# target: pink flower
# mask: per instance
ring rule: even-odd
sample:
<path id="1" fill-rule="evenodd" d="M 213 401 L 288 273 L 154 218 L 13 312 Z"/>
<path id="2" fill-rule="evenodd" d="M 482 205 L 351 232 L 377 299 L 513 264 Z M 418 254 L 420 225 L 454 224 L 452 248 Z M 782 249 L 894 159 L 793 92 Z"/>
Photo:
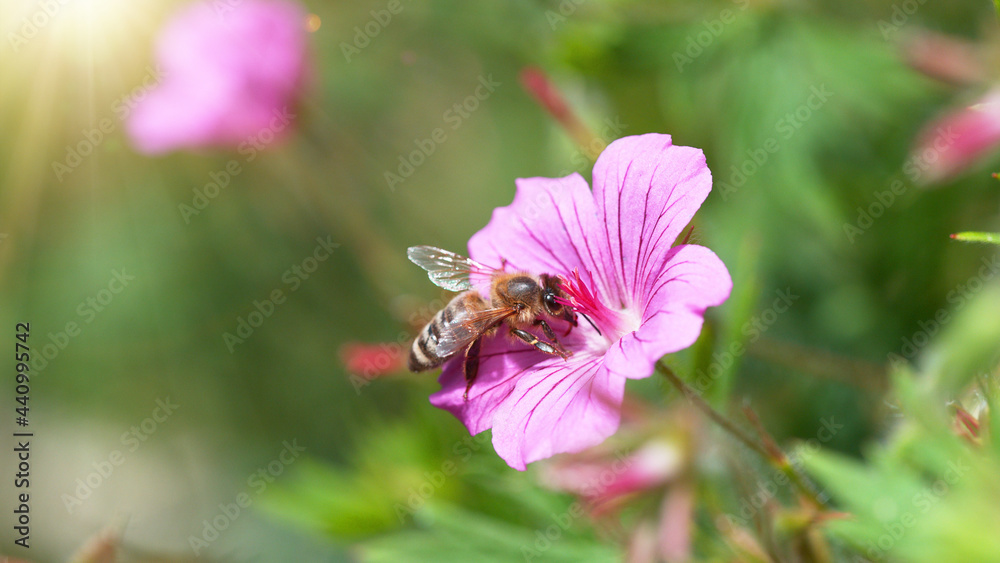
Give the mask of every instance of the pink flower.
<path id="1" fill-rule="evenodd" d="M 469 241 L 470 258 L 490 266 L 530 272 L 562 275 L 576 310 L 592 319 L 600 332 L 584 320 L 560 341 L 573 354 L 568 360 L 545 354 L 501 334 L 482 343 L 478 376 L 466 400 L 462 358 L 447 362 L 439 380 L 443 388 L 430 398 L 434 405 L 454 413 L 473 435 L 492 427 L 495 450 L 512 467 L 523 471 L 527 463 L 565 452 L 578 452 L 603 441 L 617 430 L 626 379 L 651 376 L 656 362 L 664 355 L 690 346 L 700 334 L 705 308 L 725 302 L 733 285 L 725 265 L 708 249 L 694 245 L 671 246 L 711 190 L 711 175 L 701 150 L 673 145 L 668 135 L 650 134 L 616 140 L 600 155 L 594 168 L 594 193 L 578 173 L 559 179 L 535 178 L 517 180 L 517 193 L 511 206 L 496 209 L 489 224 Z"/>
<path id="2" fill-rule="evenodd" d="M 128 120 L 127 130 L 138 150 L 147 153 L 161 153 L 180 148 L 199 148 L 215 146 L 236 147 L 245 142 L 265 145 L 283 137 L 288 131 L 294 105 L 308 75 L 305 12 L 297 3 L 284 0 L 244 0 L 236 4 L 200 2 L 185 7 L 163 28 L 157 41 L 156 58 L 165 78 L 136 105 Z"/>
<path id="3" fill-rule="evenodd" d="M 362 377 L 364 383 L 372 379 L 388 375 L 405 370 L 406 364 L 406 350 L 399 343 L 389 342 L 374 344 L 353 341 L 349 341 L 341 346 L 339 353 L 340 358 L 347 372 L 352 375 L 351 381 L 355 382 L 357 377 Z"/>
<path id="4" fill-rule="evenodd" d="M 970 85 L 982 83 L 988 74 L 984 66 L 980 49 L 970 42 L 947 35 L 926 31 L 919 31 L 905 40 L 902 45 L 904 58 L 911 67 L 927 76 L 947 83 L 959 85 Z"/>
<path id="5" fill-rule="evenodd" d="M 613 454 L 596 448 L 576 454 L 554 459 L 541 469 L 540 478 L 543 485 L 551 489 L 571 492 L 586 502 L 587 507 L 595 517 L 613 511 L 634 495 L 645 493 L 668 484 L 681 473 L 686 463 L 684 450 L 676 444 L 667 439 L 649 440 L 634 452 Z"/>
<path id="6" fill-rule="evenodd" d="M 625 561 L 688 561 L 690 557 L 693 533 L 692 525 L 695 503 L 694 469 L 695 445 L 702 443 L 699 430 L 701 420 L 694 411 L 683 408 L 674 410 L 664 417 L 655 412 L 636 410 L 637 403 L 633 401 L 623 411 L 624 419 L 619 433 L 613 438 L 580 453 L 560 456 L 542 464 L 538 473 L 542 485 L 554 490 L 571 492 L 579 498 L 589 516 L 596 521 L 603 520 L 616 528 L 624 509 L 642 500 L 648 508 L 630 516 L 631 527 Z M 654 512 L 647 509 L 652 507 L 646 501 L 659 502 L 659 510 Z"/>
<path id="7" fill-rule="evenodd" d="M 918 139 L 911 160 L 927 167 L 925 181 L 931 183 L 943 181 L 953 177 L 977 163 L 984 157 L 996 151 L 1000 145 L 1000 87 L 991 91 L 977 103 L 969 107 L 959 109 L 942 117 L 928 125 Z"/>

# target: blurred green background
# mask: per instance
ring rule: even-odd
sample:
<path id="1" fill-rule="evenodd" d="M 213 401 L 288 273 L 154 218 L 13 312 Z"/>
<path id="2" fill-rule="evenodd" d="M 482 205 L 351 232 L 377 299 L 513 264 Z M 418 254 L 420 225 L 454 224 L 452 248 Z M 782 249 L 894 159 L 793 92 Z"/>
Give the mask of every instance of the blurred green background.
<path id="1" fill-rule="evenodd" d="M 410 0 L 355 54 L 343 49 L 387 2 L 303 2 L 322 22 L 311 38 L 316 79 L 297 113 L 296 130 L 287 142 L 254 158 L 232 151 L 177 152 L 161 158 L 136 154 L 123 132 L 121 101 L 149 77 L 154 33 L 179 1 L 71 0 L 62 14 L 16 51 L 7 40 L 0 50 L 0 326 L 10 348 L 16 322 L 30 322 L 33 348 L 52 343 L 59 351 L 32 372 L 32 549 L 20 552 L 10 525 L 0 527 L 3 553 L 41 561 L 65 560 L 81 543 L 109 524 L 125 521 L 123 546 L 137 561 L 151 553 L 191 561 L 190 540 L 242 492 L 253 501 L 199 556 L 211 560 L 424 560 L 517 559 L 519 545 L 573 498 L 540 488 L 532 470 L 517 474 L 496 457 L 486 435 L 457 451 L 467 433 L 457 420 L 427 404 L 436 376 L 422 373 L 353 383 L 338 353 L 346 342 L 394 342 L 415 330 L 406 319 L 442 295 L 405 257 L 405 247 L 424 243 L 463 252 L 468 238 L 514 197 L 514 178 L 582 173 L 589 181 L 590 161 L 519 83 L 521 69 L 539 66 L 602 140 L 648 132 L 670 133 L 675 143 L 704 149 L 716 186 L 698 216 L 694 240 L 712 248 L 728 266 L 736 283 L 732 300 L 709 314 L 713 327 L 699 346 L 671 361 L 689 378 L 703 358 L 745 336 L 742 323 L 768 309 L 781 289 L 799 297 L 708 395 L 722 408 L 748 398 L 779 442 L 815 437 L 824 416 L 846 424 L 826 447 L 856 457 L 895 422 L 898 407 L 886 394 L 885 366 L 939 309 L 955 310 L 946 295 L 973 276 L 990 247 L 952 243 L 947 235 L 960 230 L 999 230 L 997 186 L 984 167 L 938 189 L 923 189 L 902 171 L 914 139 L 927 121 L 955 103 L 970 102 L 983 86 L 954 87 L 923 76 L 905 63 L 900 47 L 908 36 L 928 28 L 991 47 L 998 23 L 990 2 L 913 3 L 916 12 L 892 22 L 903 2 L 661 2 L 581 0 L 482 3 Z M 616 543 L 580 521 L 547 557 L 575 560 L 617 559 Z M 394 507 L 456 454 L 460 466 L 417 516 L 400 518 Z M 229 349 L 223 338 L 278 288 L 288 296 L 243 343 Z M 907 189 L 853 242 L 843 230 L 897 178 Z M 448 136 L 403 182 L 390 188 L 385 176 L 438 127 Z M 180 210 L 234 158 L 243 168 L 198 214 L 185 218 Z M 294 441 L 306 449 L 265 490 L 247 481 Z M 52 169 L 106 117 L 113 127 L 69 173 Z M 178 405 L 132 452 L 122 435 L 154 414 L 158 398 Z M 292 290 L 285 273 L 313 254 L 318 237 L 340 245 Z M 76 506 L 64 500 L 117 449 L 125 458 Z M 456 122 L 447 112 L 473 93 L 482 78 L 500 83 L 478 108 Z M 731 176 L 771 137 L 780 147 L 737 188 Z M 13 454 L 4 446 L 0 522 L 11 522 Z M 662 405 L 671 391 L 656 379 L 629 382 L 629 390 Z M 6 377 L 0 388 L 2 434 L 13 432 L 13 381 Z M 2 7 L 4 33 L 19 28 L 25 2 Z M 117 271 L 135 277 L 120 293 L 105 293 Z M 831 94 L 801 119 L 814 88 Z M 112 299 L 90 315 L 87 299 Z M 788 114 L 798 111 L 801 125 L 788 129 Z M 80 326 L 77 336 L 62 335 L 70 321 Z"/>

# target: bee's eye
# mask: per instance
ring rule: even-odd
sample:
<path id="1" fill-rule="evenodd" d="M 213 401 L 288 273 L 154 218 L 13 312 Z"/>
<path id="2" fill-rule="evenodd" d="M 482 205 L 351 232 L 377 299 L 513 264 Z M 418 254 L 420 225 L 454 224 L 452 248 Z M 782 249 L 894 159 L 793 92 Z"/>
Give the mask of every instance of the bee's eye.
<path id="1" fill-rule="evenodd" d="M 558 310 L 559 304 L 557 303 L 555 294 L 551 292 L 546 292 L 544 295 L 544 302 L 548 309 L 553 310 Z"/>

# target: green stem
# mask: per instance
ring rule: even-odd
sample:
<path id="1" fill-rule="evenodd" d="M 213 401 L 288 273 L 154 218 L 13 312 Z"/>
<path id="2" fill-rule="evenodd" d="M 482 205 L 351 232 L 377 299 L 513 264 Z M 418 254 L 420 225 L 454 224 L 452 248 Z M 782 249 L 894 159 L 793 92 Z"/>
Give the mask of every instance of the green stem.
<path id="1" fill-rule="evenodd" d="M 788 367 L 816 377 L 826 378 L 876 392 L 884 392 L 889 381 L 884 366 L 864 361 L 847 358 L 827 351 L 763 337 L 753 344 L 748 346 L 748 353 L 752 356 L 773 364 Z"/>
<path id="2" fill-rule="evenodd" d="M 667 379 L 676 388 L 697 408 L 726 431 L 745 445 L 762 456 L 767 462 L 786 475 L 798 491 L 813 503 L 816 508 L 821 508 L 825 504 L 805 479 L 790 462 L 786 456 L 763 429 L 755 414 L 748 415 L 758 428 L 765 440 L 763 444 L 753 438 L 706 402 L 697 392 L 677 376 L 669 366 L 661 361 L 657 363 L 657 368 Z"/>
<path id="3" fill-rule="evenodd" d="M 724 429 L 751 449 L 768 459 L 769 454 L 765 447 L 756 441 L 710 405 L 693 389 L 685 383 L 666 365 L 662 361 L 657 364 L 658 370 L 698 409 Z"/>
<path id="4" fill-rule="evenodd" d="M 762 440 L 765 448 L 768 453 L 768 460 L 779 470 L 786 475 L 796 488 L 814 503 L 817 508 L 823 507 L 823 503 L 816 492 L 806 479 L 791 463 L 787 456 L 778 446 L 761 422 L 755 411 L 749 405 L 745 405 L 743 409 L 746 417 L 756 429 Z"/>
<path id="5" fill-rule="evenodd" d="M 1000 233 L 978 232 L 961 232 L 950 235 L 950 238 L 965 242 L 975 242 L 995 244 L 1000 244 Z M 1000 3 L 1000 0 L 995 0 L 995 3 Z"/>

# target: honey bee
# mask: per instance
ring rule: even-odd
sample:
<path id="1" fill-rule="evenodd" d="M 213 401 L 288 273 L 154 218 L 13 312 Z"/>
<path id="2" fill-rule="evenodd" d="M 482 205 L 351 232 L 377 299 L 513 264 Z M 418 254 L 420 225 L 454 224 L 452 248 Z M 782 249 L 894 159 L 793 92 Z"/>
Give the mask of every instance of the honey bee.
<path id="1" fill-rule="evenodd" d="M 428 246 L 416 246 L 408 249 L 407 254 L 410 260 L 427 271 L 432 282 L 449 291 L 462 292 L 454 298 L 427 323 L 413 343 L 408 361 L 410 371 L 419 372 L 436 368 L 459 353 L 464 353 L 464 372 L 466 381 L 465 400 L 478 372 L 482 337 L 493 335 L 504 324 L 509 330 L 510 335 L 542 352 L 567 359 L 573 354 L 560 344 L 555 332 L 545 318 L 564 320 L 570 325 L 564 336 L 578 325 L 575 311 L 559 302 L 568 300 L 557 277 L 545 274 L 535 276 L 524 272 L 511 273 L 491 268 L 470 259 L 442 249 Z M 473 287 L 472 276 L 488 277 L 490 284 L 490 301 L 485 300 Z M 543 340 L 524 329 L 538 326 L 549 340 Z"/>

